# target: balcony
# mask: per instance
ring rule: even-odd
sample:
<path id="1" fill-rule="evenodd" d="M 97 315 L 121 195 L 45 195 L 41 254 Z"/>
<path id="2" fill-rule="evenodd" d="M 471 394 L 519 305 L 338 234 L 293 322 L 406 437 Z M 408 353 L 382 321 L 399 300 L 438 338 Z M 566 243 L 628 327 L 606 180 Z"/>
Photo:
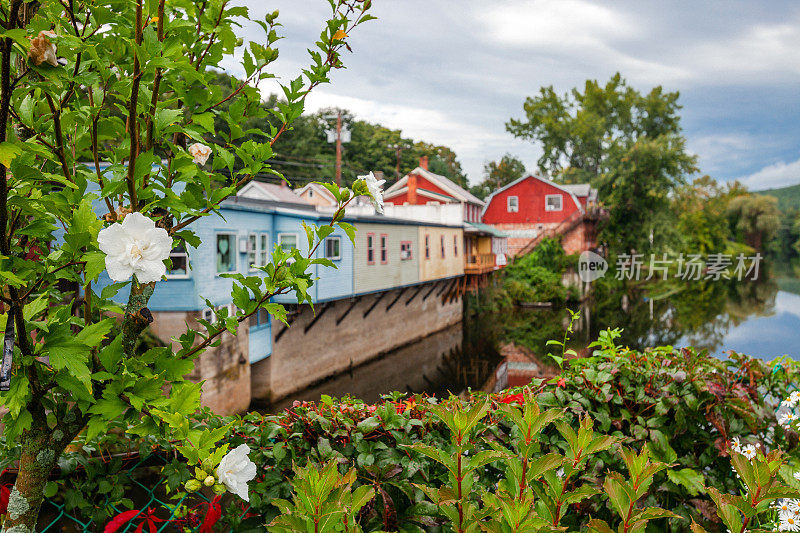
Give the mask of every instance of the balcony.
<path id="1" fill-rule="evenodd" d="M 495 254 L 489 253 L 479 254 L 469 255 L 466 257 L 465 274 L 482 274 L 496 270 L 496 258 Z"/>

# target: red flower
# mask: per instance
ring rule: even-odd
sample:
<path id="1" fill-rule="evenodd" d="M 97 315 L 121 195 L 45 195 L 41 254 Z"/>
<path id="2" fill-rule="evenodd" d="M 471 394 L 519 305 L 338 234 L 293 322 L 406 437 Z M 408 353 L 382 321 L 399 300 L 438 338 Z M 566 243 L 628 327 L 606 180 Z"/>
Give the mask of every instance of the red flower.
<path id="1" fill-rule="evenodd" d="M 499 402 L 506 404 L 516 403 L 520 404 L 524 403 L 524 397 L 522 393 L 511 395 L 506 395 L 499 398 L 498 399 Z"/>
<path id="2" fill-rule="evenodd" d="M 557 387 L 565 388 L 566 384 L 566 382 L 564 378 L 560 378 L 557 383 Z"/>
<path id="3" fill-rule="evenodd" d="M 210 533 L 213 531 L 213 527 L 221 517 L 222 513 L 220 504 L 221 496 L 215 496 L 213 500 L 208 504 L 208 508 L 206 515 L 200 528 L 198 533 Z"/>
<path id="4" fill-rule="evenodd" d="M 10 496 L 10 489 L 6 486 L 0 486 L 0 515 L 6 514 L 9 500 Z"/>
<path id="5" fill-rule="evenodd" d="M 141 512 L 138 510 L 129 510 L 118 515 L 108 522 L 104 529 L 104 533 L 114 533 L 124 525 L 138 515 Z"/>

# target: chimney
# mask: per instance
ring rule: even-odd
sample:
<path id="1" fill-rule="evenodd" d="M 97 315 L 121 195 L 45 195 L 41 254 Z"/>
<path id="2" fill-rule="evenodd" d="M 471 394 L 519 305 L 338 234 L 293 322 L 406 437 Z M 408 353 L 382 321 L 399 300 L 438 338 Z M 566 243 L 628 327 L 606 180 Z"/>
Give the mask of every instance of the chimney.
<path id="1" fill-rule="evenodd" d="M 424 169 L 428 171 L 428 156 L 421 156 L 419 159 L 419 166 Z"/>
<path id="2" fill-rule="evenodd" d="M 417 175 L 412 173 L 413 174 L 409 174 L 407 184 L 407 198 L 408 203 L 412 205 L 416 205 L 417 201 Z"/>

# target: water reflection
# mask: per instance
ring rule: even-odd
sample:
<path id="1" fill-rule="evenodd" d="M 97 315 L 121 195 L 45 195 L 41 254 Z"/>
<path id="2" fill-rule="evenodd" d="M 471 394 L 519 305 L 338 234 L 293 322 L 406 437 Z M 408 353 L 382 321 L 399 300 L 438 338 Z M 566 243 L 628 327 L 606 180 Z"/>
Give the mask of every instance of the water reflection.
<path id="1" fill-rule="evenodd" d="M 591 297 L 571 308 L 581 310 L 581 318 L 574 325 L 574 332 L 568 346 L 583 354 L 587 353 L 586 347 L 603 329 L 618 327 L 624 329 L 619 343 L 638 349 L 659 345 L 692 346 L 709 349 L 714 355 L 723 356 L 728 349 L 767 359 L 787 354 L 800 360 L 800 292 L 798 284 L 765 280 L 757 283 L 714 282 L 625 284 L 610 282 L 596 284 Z M 490 291 L 467 297 L 463 322 L 389 353 L 384 356 L 316 386 L 294 394 L 265 410 L 275 412 L 291 405 L 294 400 L 318 401 L 322 394 L 339 397 L 349 394 L 373 403 L 382 395 L 396 390 L 410 393 L 423 392 L 438 395 L 483 387 L 502 360 L 497 348 L 504 342 L 513 342 L 529 349 L 541 358 L 554 348 L 545 346 L 550 339 L 563 339 L 569 316 L 567 309 L 523 309 L 515 307 L 498 310 L 492 307 Z M 778 288 L 797 290 L 796 294 Z"/>
<path id="2" fill-rule="evenodd" d="M 368 402 L 375 402 L 381 395 L 394 391 L 414 393 L 421 392 L 440 395 L 450 392 L 458 393 L 470 387 L 480 388 L 502 359 L 497 352 L 495 339 L 484 331 L 482 324 L 473 324 L 469 327 L 464 327 L 464 323 L 460 323 L 395 350 L 380 358 L 355 368 L 348 372 L 332 378 L 318 385 L 293 394 L 289 397 L 269 406 L 266 411 L 276 412 L 290 406 L 295 400 L 318 401 L 322 395 L 341 397 L 348 394 Z"/>
<path id="3" fill-rule="evenodd" d="M 568 346 L 580 351 L 604 329 L 618 327 L 624 329 L 620 343 L 636 349 L 659 345 L 690 346 L 707 349 L 714 354 L 722 357 L 729 349 L 767 359 L 783 355 L 800 358 L 800 296 L 778 288 L 797 286 L 766 279 L 756 282 L 712 281 L 703 282 L 621 283 L 609 282 L 596 284 L 590 298 L 570 308 L 581 310 L 582 318 L 575 326 L 576 331 Z M 501 323 L 500 336 L 525 346 L 538 354 L 544 354 L 553 349 L 546 347 L 547 340 L 562 338 L 568 314 L 566 309 L 542 310 L 523 310 L 515 308 L 498 313 L 487 313 L 485 319 Z"/>

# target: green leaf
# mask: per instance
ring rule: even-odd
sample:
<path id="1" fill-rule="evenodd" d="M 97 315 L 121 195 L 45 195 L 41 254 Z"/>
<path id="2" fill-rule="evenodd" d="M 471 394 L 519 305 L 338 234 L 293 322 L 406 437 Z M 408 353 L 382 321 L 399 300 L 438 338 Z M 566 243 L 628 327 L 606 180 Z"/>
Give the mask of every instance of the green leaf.
<path id="1" fill-rule="evenodd" d="M 9 168 L 12 160 L 22 153 L 22 149 L 17 145 L 10 142 L 5 141 L 5 142 L 0 143 L 0 163 L 7 168 Z"/>
<path id="2" fill-rule="evenodd" d="M 170 397 L 170 407 L 172 412 L 184 415 L 189 415 L 193 413 L 198 409 L 200 404 L 201 384 L 188 382 L 183 382 L 173 385 Z"/>
<path id="3" fill-rule="evenodd" d="M 685 468 L 680 470 L 667 469 L 667 475 L 670 481 L 686 488 L 690 495 L 694 496 L 701 493 L 705 493 L 704 476 L 695 470 L 689 468 Z"/>
<path id="4" fill-rule="evenodd" d="M 162 131 L 167 127 L 179 121 L 183 113 L 183 109 L 165 109 L 161 108 L 156 110 L 155 123 L 157 131 Z"/>

